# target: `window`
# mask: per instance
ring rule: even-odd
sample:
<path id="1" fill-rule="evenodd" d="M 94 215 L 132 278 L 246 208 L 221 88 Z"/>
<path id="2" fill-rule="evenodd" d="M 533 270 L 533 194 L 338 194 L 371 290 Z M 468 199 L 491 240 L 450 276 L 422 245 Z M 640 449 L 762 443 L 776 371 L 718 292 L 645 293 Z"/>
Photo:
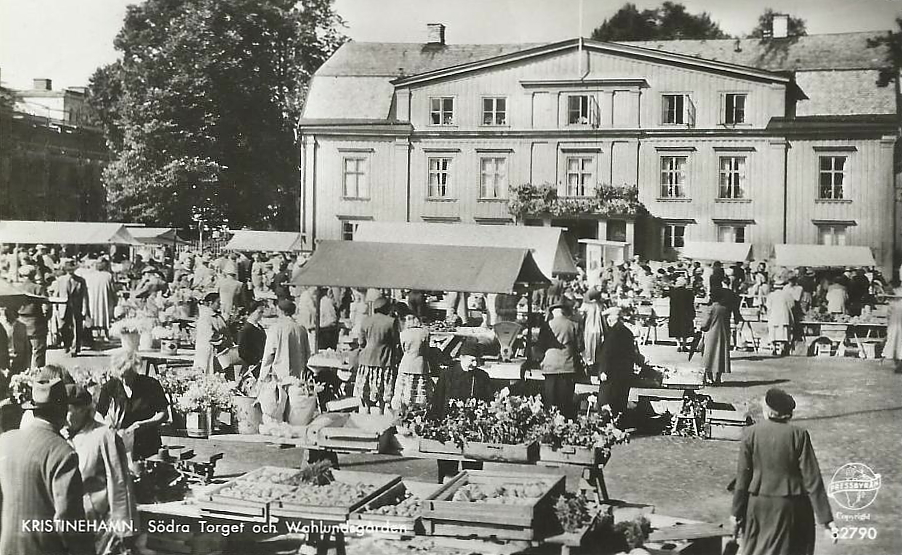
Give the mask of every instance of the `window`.
<path id="1" fill-rule="evenodd" d="M 498 125 L 500 126 L 507 125 L 506 112 L 506 98 L 502 97 L 496 98 L 483 98 L 483 125 Z"/>
<path id="2" fill-rule="evenodd" d="M 508 186 L 507 175 L 507 159 L 503 157 L 485 157 L 480 159 L 480 198 L 487 199 L 496 199 L 505 198 Z"/>
<path id="3" fill-rule="evenodd" d="M 347 157 L 343 159 L 343 197 L 353 199 L 364 199 L 369 197 L 369 192 L 367 178 L 367 159 L 364 157 Z"/>
<path id="4" fill-rule="evenodd" d="M 347 241 L 353 241 L 354 237 L 359 225 L 359 222 L 353 221 L 342 221 L 342 240 Z"/>
<path id="5" fill-rule="evenodd" d="M 684 156 L 663 156 L 661 159 L 661 198 L 685 198 L 687 185 L 686 180 L 686 167 L 688 158 Z"/>
<path id="6" fill-rule="evenodd" d="M 846 198 L 845 189 L 845 178 L 846 156 L 821 156 L 819 159 L 819 198 L 826 200 L 841 200 Z"/>
<path id="7" fill-rule="evenodd" d="M 838 224 L 829 224 L 825 225 L 818 225 L 818 243 L 822 245 L 836 245 L 841 246 L 846 245 L 847 231 L 847 226 Z"/>
<path id="8" fill-rule="evenodd" d="M 727 156 L 719 158 L 719 198 L 724 199 L 742 199 L 746 197 L 746 158 L 743 156 Z"/>
<path id="9" fill-rule="evenodd" d="M 428 158 L 428 198 L 450 198 L 450 171 L 451 158 L 443 157 Z"/>
<path id="10" fill-rule="evenodd" d="M 430 113 L 432 125 L 454 125 L 454 97 L 435 97 L 430 99 Z"/>
<path id="11" fill-rule="evenodd" d="M 590 103 L 588 95 L 573 95 L 568 97 L 568 123 L 572 125 L 586 124 L 590 124 Z"/>
<path id="12" fill-rule="evenodd" d="M 686 123 L 685 115 L 686 95 L 680 94 L 666 94 L 662 96 L 662 124 L 682 124 Z"/>
<path id="13" fill-rule="evenodd" d="M 717 229 L 717 236 L 718 242 L 731 243 L 746 243 L 746 225 L 719 225 Z"/>
<path id="14" fill-rule="evenodd" d="M 625 220 L 608 220 L 606 223 L 606 239 L 610 241 L 627 242 L 627 226 Z"/>
<path id="15" fill-rule="evenodd" d="M 729 124 L 740 124 L 745 123 L 745 110 L 747 94 L 729 93 L 724 96 L 725 103 L 724 108 L 724 123 Z"/>
<path id="16" fill-rule="evenodd" d="M 566 186 L 562 196 L 571 197 L 581 197 L 586 196 L 593 186 L 594 178 L 594 170 L 593 172 L 594 161 L 593 157 L 583 156 L 575 156 L 566 158 Z"/>
<path id="17" fill-rule="evenodd" d="M 685 224 L 665 224 L 663 228 L 663 246 L 666 248 L 680 248 L 684 247 L 686 226 Z"/>

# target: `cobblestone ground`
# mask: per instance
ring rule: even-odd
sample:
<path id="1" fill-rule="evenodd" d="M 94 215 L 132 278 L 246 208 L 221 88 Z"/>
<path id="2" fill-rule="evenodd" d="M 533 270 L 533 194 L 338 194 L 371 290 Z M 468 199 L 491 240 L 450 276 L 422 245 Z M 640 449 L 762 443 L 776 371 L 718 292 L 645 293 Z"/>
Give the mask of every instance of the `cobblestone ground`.
<path id="1" fill-rule="evenodd" d="M 891 364 L 856 359 L 773 357 L 736 353 L 732 372 L 722 387 L 705 390 L 716 400 L 747 408 L 756 419 L 760 417 L 759 401 L 767 389 L 777 383 L 796 397 L 797 405 L 794 423 L 809 430 L 826 483 L 843 464 L 854 462 L 865 464 L 882 477 L 882 484 L 875 502 L 864 510 L 850 512 L 831 500 L 835 515 L 868 515 L 871 519 L 858 522 L 837 520 L 838 526 L 875 527 L 877 539 L 846 539 L 833 546 L 819 537 L 817 555 L 897 555 L 902 553 L 902 528 L 898 524 L 902 515 L 902 472 L 898 461 L 902 460 L 902 375 L 893 374 Z M 731 498 L 725 487 L 734 474 L 738 444 L 734 442 L 675 437 L 635 437 L 631 443 L 616 450 L 605 472 L 608 488 L 613 498 L 652 504 L 658 513 L 713 522 L 724 522 L 728 516 Z M 304 454 L 299 448 L 284 449 L 270 445 L 248 445 L 218 441 L 172 438 L 168 442 L 194 447 L 201 457 L 221 451 L 226 455 L 216 468 L 219 476 L 235 475 L 265 464 L 294 466 L 302 462 Z M 341 464 L 344 468 L 399 474 L 411 479 L 429 482 L 435 481 L 435 462 L 389 457 L 341 456 Z M 671 346 L 646 346 L 642 351 L 654 364 L 685 363 Z M 378 552 L 387 547 L 369 542 L 351 542 L 350 553 Z M 105 358 L 88 356 L 64 363 L 85 365 L 104 364 Z M 578 471 L 568 471 L 569 487 L 575 487 Z M 537 470 L 533 467 L 509 467 L 513 470 Z M 60 360 L 60 352 L 53 352 L 51 360 Z"/>

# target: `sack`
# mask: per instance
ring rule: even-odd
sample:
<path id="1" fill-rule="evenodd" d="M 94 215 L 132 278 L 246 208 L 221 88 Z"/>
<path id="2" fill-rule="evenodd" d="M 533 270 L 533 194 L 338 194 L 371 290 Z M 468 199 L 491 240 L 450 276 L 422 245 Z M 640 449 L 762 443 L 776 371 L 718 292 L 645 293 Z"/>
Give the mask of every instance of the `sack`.
<path id="1" fill-rule="evenodd" d="M 287 401 L 285 413 L 287 422 L 294 426 L 306 426 L 313 420 L 317 413 L 318 409 L 317 397 L 315 394 L 311 395 L 306 387 L 302 386 L 288 386 Z"/>
<path id="2" fill-rule="evenodd" d="M 271 379 L 258 384 L 259 390 L 256 403 L 260 406 L 263 416 L 271 421 L 282 422 L 288 398 L 284 390 L 274 381 Z"/>

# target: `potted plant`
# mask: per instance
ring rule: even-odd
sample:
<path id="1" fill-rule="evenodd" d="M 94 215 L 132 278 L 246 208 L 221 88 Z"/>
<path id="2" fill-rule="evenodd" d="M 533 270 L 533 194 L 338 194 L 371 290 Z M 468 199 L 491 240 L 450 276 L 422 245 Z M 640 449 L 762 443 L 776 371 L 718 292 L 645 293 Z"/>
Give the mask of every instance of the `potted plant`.
<path id="1" fill-rule="evenodd" d="M 220 411 L 230 411 L 232 407 L 232 399 L 234 383 L 227 381 L 221 374 L 207 374 L 203 373 L 189 384 L 186 390 L 177 397 L 176 402 L 177 409 L 185 414 L 186 422 L 186 430 L 189 437 L 196 437 L 205 438 L 211 434 L 214 413 Z"/>
<path id="2" fill-rule="evenodd" d="M 552 415 L 545 424 L 538 430 L 537 437 L 540 443 L 540 460 L 544 462 L 596 465 L 606 464 L 610 457 L 612 446 L 629 442 L 629 434 L 616 427 L 616 422 L 608 408 L 602 408 L 596 413 L 581 415 L 575 420 L 565 419 L 556 409 L 552 409 Z"/>
<path id="3" fill-rule="evenodd" d="M 155 319 L 145 314 L 140 314 L 125 317 L 112 323 L 110 328 L 110 332 L 112 336 L 120 337 L 124 348 L 135 351 L 140 350 L 151 350 L 153 346 L 153 337 L 151 333 L 154 327 Z"/>

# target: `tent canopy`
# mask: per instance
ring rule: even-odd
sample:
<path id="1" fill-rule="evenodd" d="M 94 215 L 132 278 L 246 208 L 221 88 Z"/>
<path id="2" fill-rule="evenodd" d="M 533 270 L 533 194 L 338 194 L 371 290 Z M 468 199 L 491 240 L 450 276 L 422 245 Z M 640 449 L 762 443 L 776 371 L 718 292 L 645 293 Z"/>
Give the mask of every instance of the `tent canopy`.
<path id="1" fill-rule="evenodd" d="M 306 286 L 330 286 L 390 288 L 512 294 L 516 285 L 539 286 L 544 287 L 550 284 L 537 265 L 528 249 L 360 242 L 356 241 L 320 241 L 311 258 L 301 269 L 291 284 Z"/>
<path id="2" fill-rule="evenodd" d="M 178 236 L 176 228 L 162 227 L 133 227 L 127 226 L 129 233 L 139 242 L 146 245 L 165 245 L 182 244 L 186 242 Z"/>
<path id="3" fill-rule="evenodd" d="M 303 250 L 303 235 L 297 232 L 256 231 L 245 230 L 238 230 L 225 247 L 227 250 L 248 251 L 269 251 L 286 252 Z"/>
<path id="4" fill-rule="evenodd" d="M 39 296 L 30 294 L 16 287 L 4 280 L 0 280 L 0 305 L 8 305 L 12 303 L 16 303 L 25 301 L 29 299 L 41 299 L 46 298 Z"/>
<path id="5" fill-rule="evenodd" d="M 523 226 L 392 222 L 374 222 L 366 221 L 359 223 L 354 235 L 355 241 L 387 243 L 397 243 L 478 247 L 523 248 L 531 250 L 536 263 L 546 276 L 558 274 L 576 274 L 577 270 L 560 228 Z"/>
<path id="6" fill-rule="evenodd" d="M 92 245 L 103 244 L 140 245 L 122 223 L 76 222 L 31 221 L 21 221 L 5 220 L 0 222 L 0 243 L 41 244 L 67 244 L 74 245 L 79 244 Z"/>
<path id="7" fill-rule="evenodd" d="M 866 246 L 811 245 L 805 244 L 777 244 L 775 248 L 775 263 L 782 266 L 802 266 L 815 268 L 844 267 L 856 267 L 877 266 L 871 248 Z"/>
<path id="8" fill-rule="evenodd" d="M 707 242 L 686 242 L 681 252 L 681 256 L 688 259 L 699 260 L 721 261 L 734 262 L 742 262 L 750 260 L 752 245 L 747 243 Z"/>

